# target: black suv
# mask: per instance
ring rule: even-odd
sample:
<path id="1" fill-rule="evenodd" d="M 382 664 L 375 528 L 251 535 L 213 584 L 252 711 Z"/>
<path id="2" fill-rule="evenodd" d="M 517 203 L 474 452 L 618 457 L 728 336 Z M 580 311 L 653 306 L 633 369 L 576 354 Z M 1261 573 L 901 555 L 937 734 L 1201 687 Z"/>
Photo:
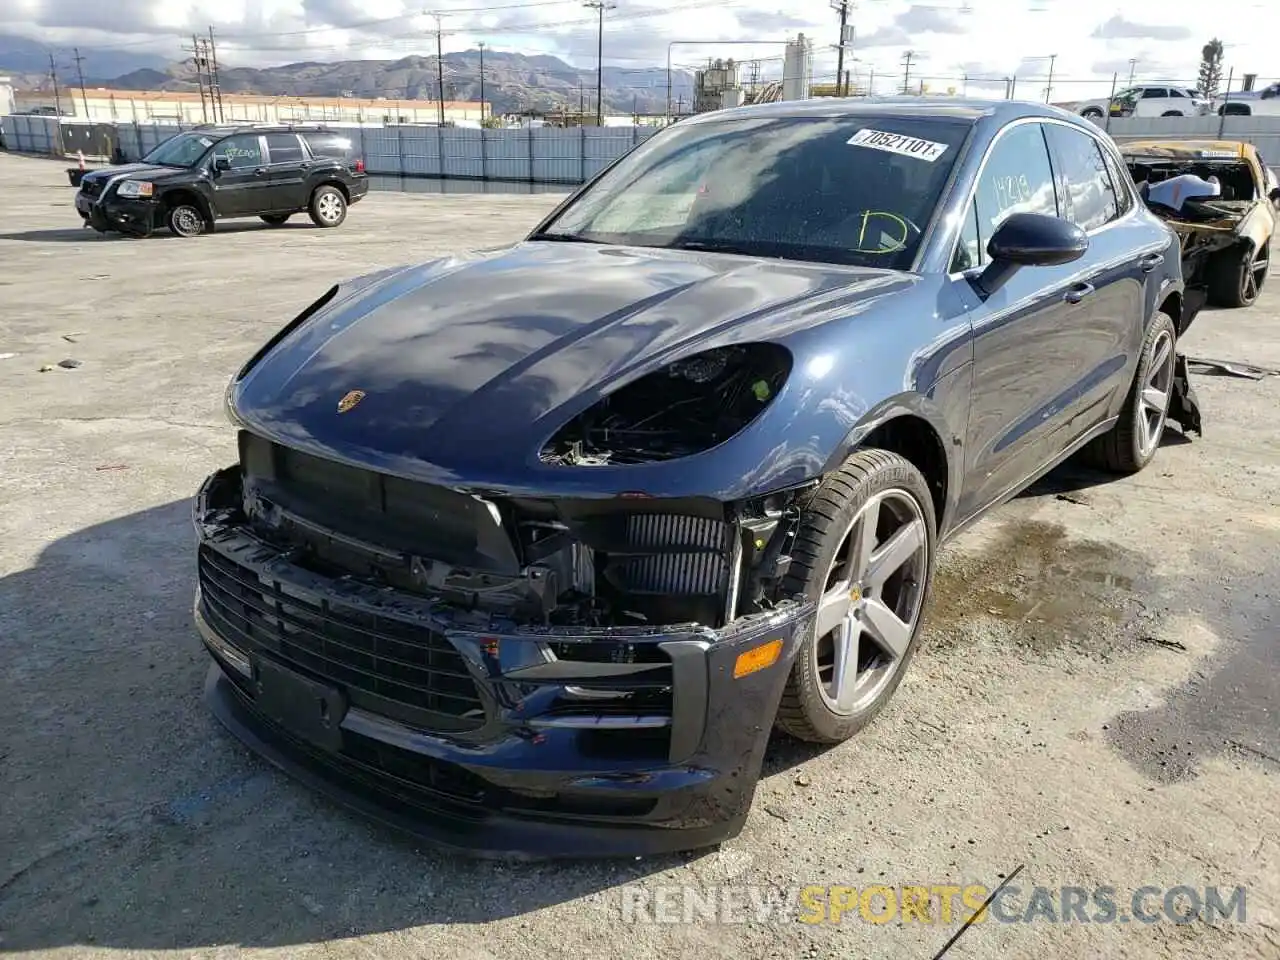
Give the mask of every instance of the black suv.
<path id="1" fill-rule="evenodd" d="M 217 219 L 257 216 L 270 225 L 283 225 L 293 214 L 306 211 L 318 227 L 336 227 L 344 221 L 348 206 L 363 198 L 369 190 L 364 162 L 349 132 L 318 127 L 254 126 L 195 128 L 164 141 L 138 163 L 106 168 L 84 175 L 75 208 L 93 229 L 144 236 L 163 225 L 178 236 L 193 236 L 212 230 Z"/>

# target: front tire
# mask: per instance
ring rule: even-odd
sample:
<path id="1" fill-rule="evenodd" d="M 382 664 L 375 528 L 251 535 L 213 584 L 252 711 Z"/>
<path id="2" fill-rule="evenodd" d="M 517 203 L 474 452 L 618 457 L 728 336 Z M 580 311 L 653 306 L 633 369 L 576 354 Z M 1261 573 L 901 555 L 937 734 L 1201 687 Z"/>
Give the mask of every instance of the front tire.
<path id="1" fill-rule="evenodd" d="M 166 215 L 166 223 L 170 232 L 177 236 L 184 237 L 196 237 L 205 231 L 206 223 L 203 213 L 193 203 L 179 202 L 170 207 Z"/>
<path id="2" fill-rule="evenodd" d="M 309 207 L 309 215 L 315 225 L 324 228 L 338 227 L 344 220 L 347 212 L 347 201 L 342 192 L 332 185 L 323 185 L 314 191 Z"/>
<path id="3" fill-rule="evenodd" d="M 1087 107 L 1081 114 L 1085 119 L 1095 120 L 1102 119 L 1104 114 L 1100 108 L 1094 107 Z"/>
<path id="4" fill-rule="evenodd" d="M 1227 250 L 1216 255 L 1208 270 L 1208 286 L 1209 298 L 1215 305 L 1230 308 L 1250 307 L 1257 299 L 1266 280 L 1269 268 L 1269 242 L 1256 252 L 1246 243 L 1243 250 Z"/>
<path id="5" fill-rule="evenodd" d="M 830 744 L 846 740 L 870 723 L 892 697 L 912 657 L 931 580 L 936 540 L 934 507 L 928 484 L 917 468 L 901 456 L 883 449 L 866 449 L 851 455 L 840 468 L 827 476 L 804 508 L 785 585 L 787 595 L 801 593 L 818 604 L 813 629 L 797 654 L 783 694 L 776 722 L 782 730 L 802 740 Z"/>
<path id="6" fill-rule="evenodd" d="M 1158 313 L 1153 321 L 1145 339 L 1136 373 L 1118 423 L 1109 432 L 1098 438 L 1086 449 L 1087 457 L 1103 468 L 1117 473 L 1130 474 L 1138 472 L 1150 463 L 1158 450 L 1167 421 L 1167 414 L 1172 393 L 1176 359 L 1176 328 L 1171 318 L 1163 313 Z"/>

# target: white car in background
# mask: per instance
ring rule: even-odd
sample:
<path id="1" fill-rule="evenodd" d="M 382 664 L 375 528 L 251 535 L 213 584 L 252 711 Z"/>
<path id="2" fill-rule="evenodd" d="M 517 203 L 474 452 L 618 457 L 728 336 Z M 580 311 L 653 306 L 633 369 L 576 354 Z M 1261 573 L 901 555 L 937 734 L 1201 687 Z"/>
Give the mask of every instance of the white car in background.
<path id="1" fill-rule="evenodd" d="M 1112 116 L 1127 117 L 1157 117 L 1198 116 L 1210 113 L 1210 102 L 1200 97 L 1196 89 L 1164 84 L 1144 84 L 1130 87 L 1117 91 L 1113 98 L 1104 97 L 1074 102 L 1062 105 L 1089 119 L 1100 120 L 1106 115 L 1110 102 Z"/>
<path id="2" fill-rule="evenodd" d="M 1251 91 L 1231 92 L 1215 100 L 1213 104 L 1213 112 L 1220 115 L 1237 116 L 1280 116 L 1280 81 L 1259 90 Z"/>

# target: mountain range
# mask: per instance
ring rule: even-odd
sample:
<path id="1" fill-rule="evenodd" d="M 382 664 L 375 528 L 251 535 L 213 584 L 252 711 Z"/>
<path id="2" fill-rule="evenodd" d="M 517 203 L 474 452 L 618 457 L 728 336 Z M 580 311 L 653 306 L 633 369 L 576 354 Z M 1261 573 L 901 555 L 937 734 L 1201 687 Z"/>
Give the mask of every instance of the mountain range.
<path id="1" fill-rule="evenodd" d="M 222 92 L 272 95 L 410 99 L 434 99 L 440 86 L 435 56 L 409 56 L 394 60 L 309 61 L 264 68 L 223 66 L 218 73 Z M 553 56 L 484 51 L 484 94 L 496 114 L 529 110 L 548 111 L 595 109 L 596 70 L 576 68 Z M 167 62 L 155 56 L 81 48 L 86 87 L 128 90 L 198 91 L 196 73 L 190 62 Z M 666 67 L 622 68 L 605 65 L 602 75 L 606 113 L 663 113 L 667 100 Z M 50 90 L 49 50 L 32 40 L 0 35 L 0 73 L 9 73 L 18 89 Z M 480 50 L 445 54 L 443 59 L 444 99 L 479 100 L 481 83 Z M 60 85 L 66 90 L 79 82 L 70 50 L 52 51 Z M 676 69 L 671 78 L 673 106 L 689 104 L 693 93 L 693 73 Z"/>

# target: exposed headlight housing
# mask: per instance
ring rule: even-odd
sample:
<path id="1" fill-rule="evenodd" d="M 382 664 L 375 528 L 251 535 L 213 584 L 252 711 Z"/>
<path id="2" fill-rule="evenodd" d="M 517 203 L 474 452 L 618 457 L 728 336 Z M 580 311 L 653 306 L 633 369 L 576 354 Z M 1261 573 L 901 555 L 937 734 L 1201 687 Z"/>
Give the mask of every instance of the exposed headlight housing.
<path id="1" fill-rule="evenodd" d="M 540 450 L 540 459 L 546 463 L 567 466 L 611 466 L 667 461 L 697 454 L 729 440 L 757 418 L 781 390 L 791 370 L 792 356 L 784 347 L 769 343 L 753 343 L 714 348 L 673 362 L 614 391 L 561 427 Z"/>
<path id="2" fill-rule="evenodd" d="M 117 190 L 117 195 L 121 197 L 127 197 L 148 198 L 154 195 L 154 183 L 145 181 L 126 180 L 120 184 Z"/>

